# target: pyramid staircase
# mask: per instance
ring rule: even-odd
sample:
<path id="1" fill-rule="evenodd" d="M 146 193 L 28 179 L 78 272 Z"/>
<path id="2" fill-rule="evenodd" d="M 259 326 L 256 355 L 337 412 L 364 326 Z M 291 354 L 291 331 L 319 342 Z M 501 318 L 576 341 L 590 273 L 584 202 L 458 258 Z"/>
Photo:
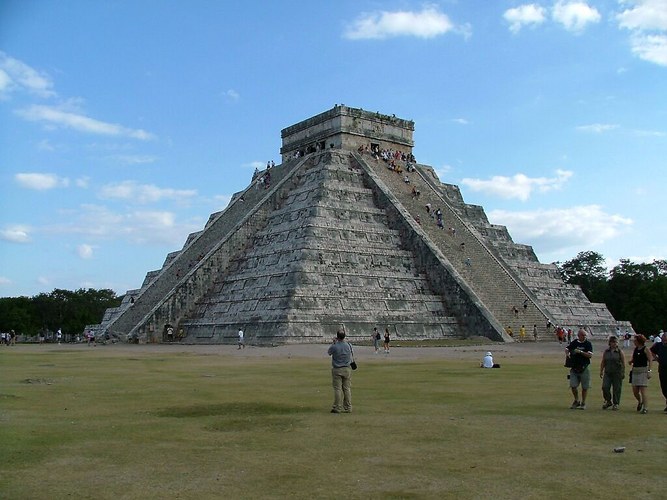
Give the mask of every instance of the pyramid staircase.
<path id="1" fill-rule="evenodd" d="M 388 328 L 393 336 L 401 338 L 425 338 L 462 337 L 464 333 L 455 317 L 448 313 L 444 301 L 433 292 L 426 276 L 418 270 L 413 254 L 404 248 L 399 232 L 390 228 L 384 211 L 375 206 L 373 191 L 367 187 L 363 170 L 352 165 L 349 152 L 335 151 L 313 156 L 303 165 L 289 194 L 269 216 L 265 227 L 257 233 L 248 251 L 233 261 L 225 272 L 218 277 L 211 292 L 200 302 L 191 319 L 181 322 L 192 340 L 221 341 L 233 339 L 238 328 L 243 328 L 250 341 L 257 343 L 307 342 L 328 339 L 339 329 L 345 329 L 351 338 L 368 338 L 373 327 Z"/>
<path id="2" fill-rule="evenodd" d="M 393 205 L 404 209 L 406 218 L 411 221 L 412 228 L 422 232 L 445 256 L 453 269 L 488 309 L 503 328 L 511 327 L 517 340 L 521 325 L 525 325 L 526 333 L 532 337 L 533 325 L 538 325 L 538 332 L 544 335 L 546 322 L 551 317 L 532 292 L 477 234 L 471 226 L 455 211 L 442 194 L 427 178 L 428 172 L 418 165 L 414 171 L 408 172 L 405 168 L 399 173 L 389 169 L 384 161 L 355 153 L 356 160 L 384 185 L 389 196 L 394 196 Z M 437 209 L 441 209 L 443 225 L 439 227 L 434 214 Z M 413 195 L 413 187 L 420 193 L 418 197 Z M 427 203 L 431 206 L 430 215 L 426 208 Z M 515 307 L 519 314 L 514 314 Z"/>
<path id="3" fill-rule="evenodd" d="M 196 304 L 213 286 L 213 276 L 226 267 L 235 256 L 244 251 L 249 239 L 266 223 L 267 215 L 278 201 L 293 173 L 304 162 L 295 160 L 271 171 L 271 185 L 261 184 L 257 177 L 246 190 L 235 195 L 226 209 L 211 215 L 204 229 L 189 236 L 182 250 L 168 255 L 161 269 L 148 272 L 140 291 L 132 291 L 130 302 L 127 296 L 115 313 L 105 316 L 105 321 L 95 329 L 100 334 L 104 333 L 122 339 L 161 342 L 166 324 L 177 325 L 175 318 L 181 318 L 194 308 Z"/>

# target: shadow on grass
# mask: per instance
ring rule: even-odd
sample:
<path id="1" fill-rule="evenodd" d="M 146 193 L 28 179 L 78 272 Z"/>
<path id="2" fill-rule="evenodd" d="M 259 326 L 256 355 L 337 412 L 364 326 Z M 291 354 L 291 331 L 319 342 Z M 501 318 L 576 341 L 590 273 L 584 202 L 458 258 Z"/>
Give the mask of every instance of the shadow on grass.
<path id="1" fill-rule="evenodd" d="M 226 403 L 206 405 L 193 405 L 189 406 L 166 408 L 155 412 L 156 416 L 167 417 L 184 418 L 216 416 L 239 417 L 252 417 L 283 415 L 293 415 L 318 411 L 313 407 L 279 405 L 270 403 L 256 402 L 236 402 L 232 403 Z"/>
<path id="2" fill-rule="evenodd" d="M 299 419 L 293 416 L 275 416 L 265 417 L 250 416 L 242 418 L 226 418 L 206 427 L 207 430 L 218 432 L 234 432 L 247 431 L 251 432 L 262 431 L 276 432 L 289 431 L 298 426 Z"/>
<path id="3" fill-rule="evenodd" d="M 3 399 L 20 399 L 20 397 L 12 394 L 6 394 L 0 393 L 0 400 Z"/>
<path id="4" fill-rule="evenodd" d="M 319 411 L 315 408 L 302 406 L 291 406 L 260 402 L 237 402 L 233 403 L 227 403 L 166 408 L 155 412 L 156 416 L 178 418 L 222 417 L 219 421 L 207 426 L 208 430 L 220 432 L 235 432 L 247 430 L 287 431 L 293 428 L 298 422 L 298 415 Z"/>

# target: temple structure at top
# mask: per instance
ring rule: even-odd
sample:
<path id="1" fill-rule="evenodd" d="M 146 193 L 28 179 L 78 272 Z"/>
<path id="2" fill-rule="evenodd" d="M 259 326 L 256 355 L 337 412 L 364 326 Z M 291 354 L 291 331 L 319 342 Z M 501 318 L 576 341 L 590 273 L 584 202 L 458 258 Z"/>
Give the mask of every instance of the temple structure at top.
<path id="1" fill-rule="evenodd" d="M 128 291 L 120 307 L 108 310 L 101 324 L 88 327 L 99 336 L 142 342 L 232 343 L 239 329 L 244 329 L 247 343 L 261 345 L 327 341 L 341 328 L 353 339 L 367 339 L 374 328 L 389 331 L 393 339 L 435 339 L 480 336 L 506 341 L 519 339 L 552 340 L 555 325 L 575 329 L 583 325 L 594 336 L 615 332 L 617 327 L 631 329 L 629 323 L 616 321 L 603 304 L 590 303 L 579 287 L 564 283 L 555 264 L 541 264 L 530 246 L 513 242 L 506 228 L 489 222 L 482 207 L 466 203 L 456 185 L 441 182 L 432 167 L 417 162 L 413 155 L 414 122 L 396 117 L 338 105 L 331 109 L 282 130 L 281 164 L 257 174 L 244 190 L 235 194 L 225 210 L 212 214 L 202 231 L 190 234 L 181 250 L 168 254 L 160 269 L 148 272 L 140 288 Z"/>
<path id="2" fill-rule="evenodd" d="M 374 113 L 337 104 L 334 108 L 291 126 L 283 129 L 281 133 L 282 141 L 281 153 L 283 162 L 296 156 L 301 156 L 322 151 L 326 149 L 344 149 L 355 151 L 362 147 L 368 147 L 372 149 L 383 147 L 389 147 L 407 153 L 412 153 L 413 143 L 414 122 L 378 113 Z"/>

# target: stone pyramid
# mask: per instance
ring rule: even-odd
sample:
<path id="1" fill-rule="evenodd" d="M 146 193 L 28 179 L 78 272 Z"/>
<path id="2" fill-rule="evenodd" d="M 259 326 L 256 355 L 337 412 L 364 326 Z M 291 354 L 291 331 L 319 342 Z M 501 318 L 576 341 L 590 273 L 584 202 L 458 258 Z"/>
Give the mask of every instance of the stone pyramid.
<path id="1" fill-rule="evenodd" d="M 465 204 L 457 187 L 441 183 L 430 166 L 418 164 L 412 156 L 414 123 L 399 118 L 337 105 L 330 110 L 283 130 L 282 164 L 261 172 L 244 191 L 237 193 L 224 211 L 212 214 L 203 231 L 190 235 L 181 251 L 169 254 L 160 270 L 149 272 L 140 289 L 128 291 L 121 306 L 108 312 L 96 333 L 143 342 L 165 342 L 168 326 L 175 331 L 174 340 L 193 343 L 234 343 L 239 327 L 245 331 L 247 341 L 258 345 L 328 341 L 338 329 L 344 329 L 352 339 L 369 339 L 373 328 L 388 329 L 395 339 L 488 337 L 497 340 L 511 340 L 505 330 L 509 325 L 517 337 L 522 324 L 531 338 L 536 324 L 539 338 L 553 338 L 547 323 L 575 328 L 583 324 L 594 333 L 611 333 L 617 326 L 630 327 L 615 320 L 603 305 L 590 303 L 578 288 L 563 283 L 555 266 L 540 264 L 530 246 L 515 244 L 504 227 L 490 224 L 481 207 Z"/>

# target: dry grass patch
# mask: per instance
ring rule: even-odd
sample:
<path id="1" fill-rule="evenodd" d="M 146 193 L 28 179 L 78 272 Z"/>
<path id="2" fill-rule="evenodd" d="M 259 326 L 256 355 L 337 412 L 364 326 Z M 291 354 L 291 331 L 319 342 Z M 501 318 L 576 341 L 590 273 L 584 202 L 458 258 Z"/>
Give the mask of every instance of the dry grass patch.
<path id="1" fill-rule="evenodd" d="M 621 412 L 599 411 L 599 381 L 595 381 L 588 411 L 569 411 L 570 398 L 560 356 L 508 358 L 501 370 L 481 370 L 468 360 L 454 359 L 398 362 L 388 358 L 365 360 L 353 378 L 354 414 L 330 415 L 331 394 L 328 358 L 306 359 L 243 358 L 229 355 L 200 355 L 172 352 L 164 349 L 128 351 L 107 347 L 72 349 L 65 353 L 21 346 L 0 351 L 3 374 L 0 389 L 0 490 L 3 498 L 333 498 L 344 496 L 355 498 L 531 498 L 608 497 L 610 491 L 658 498 L 665 487 L 653 479 L 661 477 L 667 438 L 658 432 L 667 417 L 658 411 L 641 416 L 635 413 L 627 383 Z M 660 399 L 657 381 L 652 381 L 650 391 L 656 411 Z M 626 446 L 625 454 L 612 453 L 614 446 Z"/>

